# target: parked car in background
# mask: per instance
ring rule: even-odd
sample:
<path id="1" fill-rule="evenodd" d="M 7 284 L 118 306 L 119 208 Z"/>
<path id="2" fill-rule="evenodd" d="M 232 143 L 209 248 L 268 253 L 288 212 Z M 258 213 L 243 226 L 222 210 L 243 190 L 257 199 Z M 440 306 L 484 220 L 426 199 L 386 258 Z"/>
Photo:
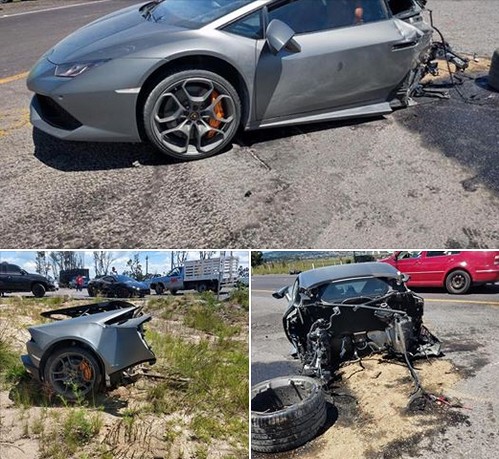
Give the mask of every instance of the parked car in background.
<path id="1" fill-rule="evenodd" d="M 436 72 L 435 57 L 442 51 L 462 69 L 468 64 L 453 55 L 449 46 L 432 42 L 432 29 L 423 16 L 423 0 L 372 0 L 364 2 L 361 17 L 354 15 L 354 2 L 295 0 L 164 0 L 138 4 L 101 18 L 71 34 L 43 55 L 31 71 L 27 80 L 28 88 L 35 93 L 31 105 L 31 121 L 34 126 L 58 138 L 68 140 L 138 142 L 147 140 L 165 155 L 184 160 L 204 158 L 222 151 L 231 141 L 240 127 L 247 130 L 386 114 L 408 105 L 425 74 Z"/>
<path id="2" fill-rule="evenodd" d="M 407 285 L 411 287 L 445 287 L 448 292 L 454 294 L 464 294 L 474 285 L 499 282 L 499 251 L 468 251 L 450 250 L 448 251 L 397 251 L 387 258 L 380 260 L 395 267 L 400 271 L 410 276 Z"/>
<path id="3" fill-rule="evenodd" d="M 105 275 L 88 281 L 87 289 L 89 296 L 93 297 L 97 296 L 123 298 L 138 297 L 143 297 L 150 293 L 150 289 L 144 282 L 140 282 L 134 279 L 124 275 Z"/>
<path id="4" fill-rule="evenodd" d="M 58 395 L 70 400 L 93 395 L 106 385 L 110 386 L 119 381 L 122 373 L 134 366 L 146 362 L 153 364 L 157 359 L 145 340 L 144 323 L 151 321 L 151 316 L 142 313 L 142 308 L 123 301 L 110 301 L 43 312 L 41 316 L 55 321 L 28 328 L 30 339 L 26 344 L 28 353 L 22 356 L 22 361 L 29 374 L 38 381 L 42 381 Z"/>
<path id="5" fill-rule="evenodd" d="M 56 287 L 53 280 L 38 274 L 29 273 L 18 266 L 7 262 L 2 262 L 0 265 L 0 293 L 23 292 L 32 292 L 35 297 L 39 298 L 44 296 L 47 291 L 55 291 Z"/>

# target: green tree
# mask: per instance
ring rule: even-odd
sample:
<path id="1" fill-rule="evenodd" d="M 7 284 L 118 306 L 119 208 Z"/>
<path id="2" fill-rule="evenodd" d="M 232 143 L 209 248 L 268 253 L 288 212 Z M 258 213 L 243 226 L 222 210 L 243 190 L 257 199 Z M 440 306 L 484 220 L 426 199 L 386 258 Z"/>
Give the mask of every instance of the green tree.
<path id="1" fill-rule="evenodd" d="M 254 267 L 258 266 L 263 264 L 263 253 L 260 251 L 252 251 L 251 254 L 251 266 Z"/>

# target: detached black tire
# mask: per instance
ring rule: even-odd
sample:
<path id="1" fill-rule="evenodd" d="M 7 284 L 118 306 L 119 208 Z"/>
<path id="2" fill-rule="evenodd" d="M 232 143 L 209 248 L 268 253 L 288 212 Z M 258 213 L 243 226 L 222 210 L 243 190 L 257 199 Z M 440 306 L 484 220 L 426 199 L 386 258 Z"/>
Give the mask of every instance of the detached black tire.
<path id="1" fill-rule="evenodd" d="M 326 421 L 326 404 L 322 390 L 318 382 L 312 378 L 301 376 L 290 376 L 288 377 L 279 377 L 256 384 L 252 389 L 251 412 L 251 448 L 258 452 L 273 453 L 290 450 L 299 447 L 314 438 Z"/>
<path id="2" fill-rule="evenodd" d="M 155 291 L 157 295 L 162 295 L 164 292 L 164 288 L 161 284 L 157 284 L 155 287 Z"/>
<path id="3" fill-rule="evenodd" d="M 220 152 L 230 143 L 236 133 L 241 121 L 241 104 L 239 95 L 231 83 L 216 73 L 200 69 L 187 69 L 171 74 L 157 84 L 148 95 L 143 108 L 143 120 L 146 135 L 153 145 L 161 152 L 173 158 L 185 161 L 195 160 L 208 157 Z"/>
<path id="4" fill-rule="evenodd" d="M 96 357 L 92 352 L 79 346 L 68 347 L 57 349 L 51 354 L 46 363 L 43 370 L 44 380 L 57 394 L 69 400 L 74 400 L 95 395 L 101 387 L 102 381 L 102 374 Z"/>
<path id="5" fill-rule="evenodd" d="M 497 49 L 496 49 L 493 55 L 489 72 L 489 75 L 488 82 L 491 87 L 497 91 L 499 91 L 499 48 Z"/>
<path id="6" fill-rule="evenodd" d="M 455 270 L 448 274 L 445 281 L 445 286 L 448 292 L 452 294 L 464 294 L 468 291 L 471 286 L 471 277 L 466 271 L 462 270 Z"/>
<path id="7" fill-rule="evenodd" d="M 46 290 L 43 284 L 38 283 L 34 283 L 36 284 L 33 284 L 31 290 L 33 294 L 36 298 L 40 298 L 44 296 L 46 292 Z"/>

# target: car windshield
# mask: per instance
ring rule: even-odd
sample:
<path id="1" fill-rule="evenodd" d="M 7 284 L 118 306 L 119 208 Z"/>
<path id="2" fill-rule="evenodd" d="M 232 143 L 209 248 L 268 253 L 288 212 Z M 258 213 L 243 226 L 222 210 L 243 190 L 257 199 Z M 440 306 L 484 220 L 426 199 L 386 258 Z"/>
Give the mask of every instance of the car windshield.
<path id="1" fill-rule="evenodd" d="M 123 283 L 130 282 L 137 282 L 136 280 L 127 276 L 123 275 L 119 275 L 115 276 L 118 282 L 125 282 Z"/>
<path id="2" fill-rule="evenodd" d="M 367 278 L 361 278 L 345 280 L 322 285 L 319 287 L 318 296 L 320 300 L 329 303 L 340 303 L 350 298 L 365 297 L 373 298 L 385 295 L 389 291 L 391 287 L 385 280 L 379 278 L 369 277 Z"/>
<path id="3" fill-rule="evenodd" d="M 255 0 L 164 0 L 151 8 L 145 9 L 146 17 L 153 21 L 179 27 L 195 29 L 203 26 L 245 5 L 250 3 Z"/>

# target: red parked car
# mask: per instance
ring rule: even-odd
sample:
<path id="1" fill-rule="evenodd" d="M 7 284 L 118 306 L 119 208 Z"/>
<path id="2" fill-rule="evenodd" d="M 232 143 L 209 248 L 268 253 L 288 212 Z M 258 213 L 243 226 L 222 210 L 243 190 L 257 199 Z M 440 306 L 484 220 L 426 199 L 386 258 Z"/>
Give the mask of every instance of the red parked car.
<path id="1" fill-rule="evenodd" d="M 380 261 L 388 263 L 395 267 L 401 272 L 409 275 L 410 279 L 407 285 L 414 287 L 445 287 L 449 293 L 458 294 L 465 294 L 472 285 L 499 282 L 499 251 L 452 251 L 397 251 L 389 257 Z"/>

